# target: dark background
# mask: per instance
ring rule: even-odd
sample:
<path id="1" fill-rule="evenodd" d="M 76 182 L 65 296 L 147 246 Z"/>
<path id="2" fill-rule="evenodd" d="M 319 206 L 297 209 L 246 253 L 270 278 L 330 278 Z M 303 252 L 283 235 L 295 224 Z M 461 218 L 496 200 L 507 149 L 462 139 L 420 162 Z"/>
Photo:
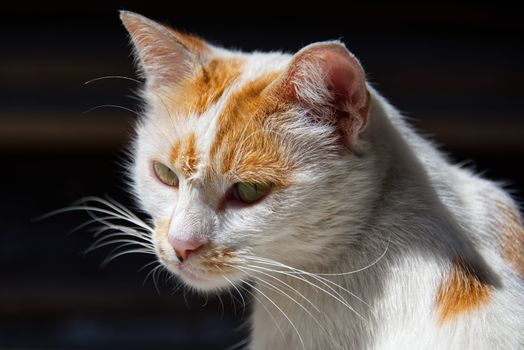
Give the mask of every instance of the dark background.
<path id="1" fill-rule="evenodd" d="M 105 80 L 83 85 L 85 81 L 105 75 L 134 76 L 128 40 L 118 18 L 117 9 L 132 10 L 229 47 L 245 49 L 294 51 L 313 41 L 341 38 L 361 60 L 375 86 L 409 117 L 415 126 L 440 144 L 452 157 L 490 178 L 507 183 L 517 197 L 523 197 L 524 181 L 521 165 L 524 148 L 524 58 L 522 12 L 518 7 L 507 5 L 402 5 L 378 6 L 321 2 L 315 7 L 296 6 L 283 9 L 272 3 L 251 2 L 210 5 L 172 2 L 155 6 L 150 2 L 106 5 L 92 1 L 77 9 L 75 3 L 20 2 L 3 3 L 0 12 L 0 348 L 11 349 L 124 349 L 222 349 L 242 339 L 247 331 L 235 330 L 243 318 L 242 307 L 226 295 L 208 300 L 172 290 L 174 283 L 160 279 L 157 293 L 151 278 L 144 282 L 148 269 L 136 272 L 153 258 L 146 256 L 124 256 L 103 269 L 99 266 L 111 249 L 102 249 L 85 256 L 81 254 L 94 240 L 89 232 L 83 231 L 68 235 L 68 231 L 89 217 L 78 214 L 65 214 L 42 221 L 33 221 L 38 216 L 88 195 L 109 196 L 133 207 L 125 193 L 124 176 L 126 169 L 120 166 L 135 118 L 135 114 L 115 108 L 101 108 L 86 114 L 82 112 L 98 105 L 115 104 L 136 110 L 135 83 L 123 80 Z"/>

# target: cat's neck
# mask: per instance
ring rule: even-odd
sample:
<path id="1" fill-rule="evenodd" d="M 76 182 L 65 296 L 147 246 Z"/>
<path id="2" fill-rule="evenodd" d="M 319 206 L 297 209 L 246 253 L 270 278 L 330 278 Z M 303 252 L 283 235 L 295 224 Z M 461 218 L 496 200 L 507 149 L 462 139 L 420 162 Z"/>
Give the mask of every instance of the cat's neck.
<path id="1" fill-rule="evenodd" d="M 279 288 L 284 289 L 291 287 L 299 291 L 315 305 L 321 305 L 327 316 L 321 322 L 336 328 L 336 323 L 344 324 L 347 339 L 357 342 L 354 348 L 364 348 L 363 343 L 369 338 L 362 335 L 372 330 L 377 313 L 385 313 L 380 317 L 387 317 L 401 309 L 396 304 L 400 293 L 409 293 L 410 288 L 416 289 L 418 284 L 437 284 L 440 267 L 450 263 L 457 257 L 467 260 L 482 275 L 489 270 L 477 253 L 464 230 L 443 200 L 443 193 L 453 197 L 452 179 L 436 181 L 435 169 L 448 167 L 447 163 L 408 127 L 404 124 L 398 112 L 373 91 L 372 113 L 371 120 L 359 157 L 348 159 L 349 178 L 363 177 L 361 172 L 368 173 L 367 184 L 358 200 L 341 190 L 341 201 L 354 201 L 354 205 L 348 205 L 346 213 L 336 213 L 345 218 L 338 220 L 345 233 L 333 227 L 333 234 L 339 235 L 338 239 L 327 249 L 324 262 L 301 267 L 305 271 L 316 273 L 318 277 L 302 277 L 319 287 L 311 288 L 310 284 L 293 276 L 274 276 L 286 283 Z M 258 288 L 281 306 L 284 313 L 297 313 L 297 305 L 284 295 L 268 285 L 258 284 Z M 272 322 L 259 306 L 254 316 L 257 323 Z M 263 295 L 257 303 L 262 304 L 280 318 L 281 314 Z M 378 295 L 396 286 L 401 286 L 402 292 L 390 293 L 395 298 L 391 299 Z M 306 324 L 316 328 L 314 320 L 302 314 L 300 327 L 307 330 Z M 427 295 L 425 300 L 429 305 L 432 295 Z M 361 161 L 360 166 L 354 167 L 355 161 Z M 348 309 L 348 313 L 339 313 L 344 308 Z M 328 278 L 334 285 L 322 278 Z M 304 300 L 298 300 L 301 304 L 305 304 Z"/>

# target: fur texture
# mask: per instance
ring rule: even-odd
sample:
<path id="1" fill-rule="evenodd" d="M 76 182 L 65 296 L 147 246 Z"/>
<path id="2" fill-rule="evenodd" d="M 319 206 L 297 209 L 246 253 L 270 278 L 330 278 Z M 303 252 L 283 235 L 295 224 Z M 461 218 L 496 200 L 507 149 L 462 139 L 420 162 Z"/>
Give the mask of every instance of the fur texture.
<path id="1" fill-rule="evenodd" d="M 205 292 L 231 288 L 253 295 L 251 349 L 523 349 L 524 343 L 523 229 L 519 212 L 513 200 L 497 185 L 449 163 L 429 142 L 418 136 L 397 111 L 367 83 L 359 62 L 339 41 L 311 44 L 294 55 L 279 53 L 241 53 L 212 46 L 197 38 L 175 31 L 136 14 L 123 11 L 121 17 L 130 34 L 146 83 L 143 93 L 146 109 L 138 126 L 134 152 L 134 189 L 143 208 L 152 216 L 154 224 L 153 243 L 160 262 L 192 288 Z M 272 182 L 271 192 L 252 206 L 228 201 L 227 192 L 238 182 Z M 150 163 L 155 159 L 170 167 L 180 179 L 179 187 L 168 187 L 155 178 Z M 168 239 L 205 241 L 205 245 L 181 263 Z"/>

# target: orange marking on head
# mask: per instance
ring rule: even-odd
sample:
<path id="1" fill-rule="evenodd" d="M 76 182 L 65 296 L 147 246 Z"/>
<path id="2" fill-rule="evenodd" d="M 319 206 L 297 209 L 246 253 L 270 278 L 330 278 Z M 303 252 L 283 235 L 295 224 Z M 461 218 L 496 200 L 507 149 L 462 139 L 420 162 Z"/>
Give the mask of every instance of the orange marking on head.
<path id="1" fill-rule="evenodd" d="M 195 173 L 198 162 L 198 159 L 196 151 L 196 141 L 195 134 L 191 133 L 188 137 L 185 144 L 184 150 L 181 157 L 181 167 L 186 176 L 189 177 Z"/>
<path id="2" fill-rule="evenodd" d="M 279 76 L 281 72 L 271 72 L 249 83 L 231 96 L 223 112 L 219 117 L 217 131 L 215 135 L 215 141 L 210 150 L 210 156 L 216 160 L 218 173 L 228 173 L 239 181 L 251 182 L 268 181 L 278 186 L 288 185 L 287 176 L 292 167 L 279 141 L 278 132 L 268 125 L 274 126 L 277 120 L 268 120 L 278 113 L 284 113 L 288 106 L 271 91 L 266 88 Z"/>
<path id="3" fill-rule="evenodd" d="M 169 159 L 172 164 L 176 164 L 180 155 L 181 146 L 180 141 L 177 141 L 176 143 L 172 145 L 169 156 Z"/>
<path id="4" fill-rule="evenodd" d="M 517 272 L 522 279 L 524 279 L 524 228 L 520 214 L 514 206 L 508 203 L 497 200 L 496 205 L 503 217 L 501 225 L 502 233 L 501 238 L 502 256 Z"/>
<path id="5" fill-rule="evenodd" d="M 197 166 L 199 161 L 196 146 L 196 138 L 195 133 L 191 132 L 186 139 L 177 141 L 171 148 L 169 158 L 171 163 L 176 167 L 187 177 L 191 177 L 196 171 Z"/>
<path id="6" fill-rule="evenodd" d="M 193 77 L 185 80 L 170 89 L 161 93 L 165 95 L 169 110 L 176 111 L 175 115 L 186 115 L 193 113 L 199 115 L 208 109 L 212 104 L 216 103 L 219 99 L 223 95 L 227 88 L 231 86 L 239 76 L 241 72 L 241 68 L 244 61 L 239 58 L 213 58 L 204 66 L 200 67 L 194 73 Z"/>
<path id="7" fill-rule="evenodd" d="M 442 282 L 437 292 L 436 303 L 439 310 L 439 322 L 442 323 L 446 321 L 451 320 L 463 314 L 477 309 L 488 302 L 492 287 L 475 269 L 473 265 L 463 259 L 454 259 L 452 268 L 447 279 Z"/>

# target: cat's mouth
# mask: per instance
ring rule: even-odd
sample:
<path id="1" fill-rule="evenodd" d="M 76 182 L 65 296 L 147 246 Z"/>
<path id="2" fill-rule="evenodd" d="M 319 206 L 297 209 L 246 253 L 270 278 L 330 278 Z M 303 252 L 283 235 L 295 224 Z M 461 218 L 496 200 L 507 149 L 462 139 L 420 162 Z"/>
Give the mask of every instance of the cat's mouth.
<path id="1" fill-rule="evenodd" d="M 178 260 L 175 254 L 167 251 L 160 244 L 157 248 L 159 259 L 169 270 L 175 274 L 187 284 L 198 289 L 207 290 L 217 289 L 230 286 L 231 282 L 240 278 L 240 271 L 236 266 L 239 261 L 237 254 L 232 249 L 220 248 L 216 247 L 207 249 L 188 259 L 182 262 Z"/>

